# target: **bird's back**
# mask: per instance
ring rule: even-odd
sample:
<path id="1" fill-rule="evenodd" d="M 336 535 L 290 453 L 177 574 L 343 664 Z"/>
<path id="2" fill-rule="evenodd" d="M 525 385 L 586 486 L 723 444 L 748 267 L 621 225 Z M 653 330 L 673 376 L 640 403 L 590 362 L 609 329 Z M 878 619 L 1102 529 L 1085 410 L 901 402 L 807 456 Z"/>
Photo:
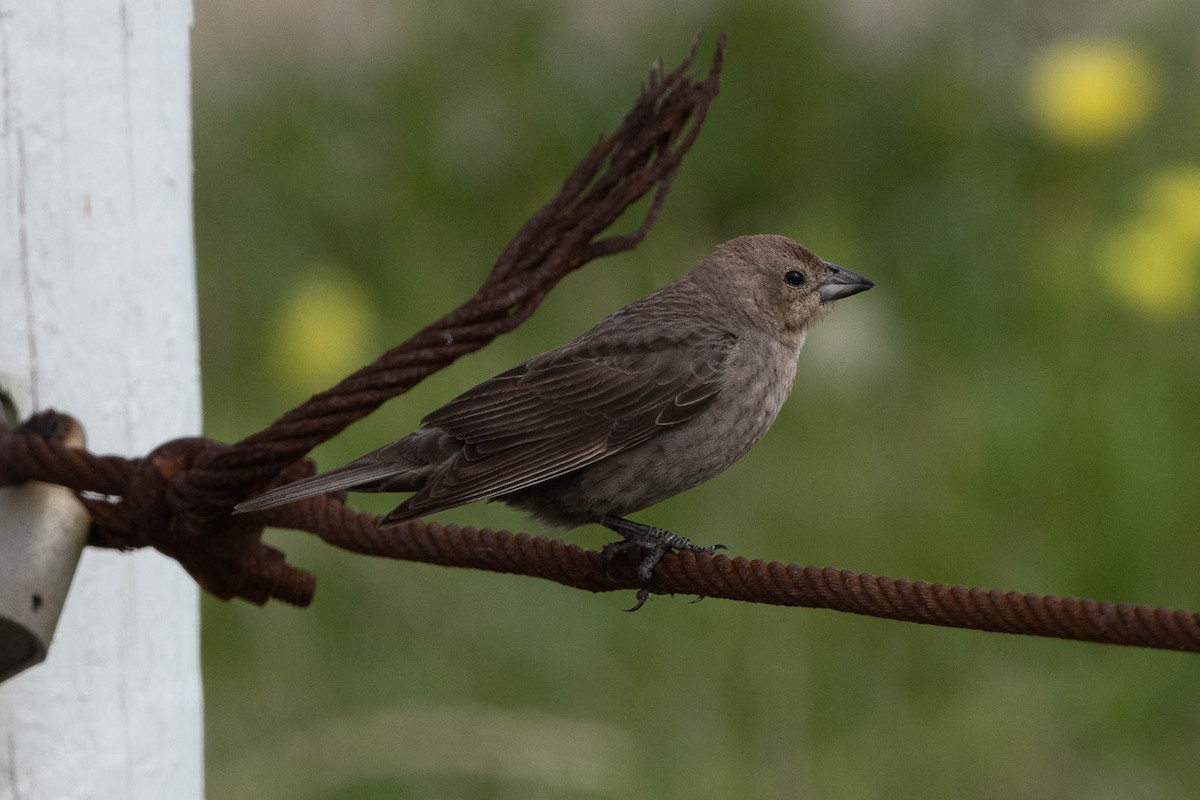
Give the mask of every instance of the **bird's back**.
<path id="1" fill-rule="evenodd" d="M 728 352 L 722 362 L 720 388 L 697 413 L 674 427 L 665 427 L 616 458 L 604 459 L 519 492 L 498 499 L 529 512 L 550 524 L 573 528 L 602 514 L 624 516 L 696 486 L 724 471 L 744 455 L 765 434 L 777 416 L 792 387 L 798 350 L 757 333 L 737 337 L 727 334 Z"/>

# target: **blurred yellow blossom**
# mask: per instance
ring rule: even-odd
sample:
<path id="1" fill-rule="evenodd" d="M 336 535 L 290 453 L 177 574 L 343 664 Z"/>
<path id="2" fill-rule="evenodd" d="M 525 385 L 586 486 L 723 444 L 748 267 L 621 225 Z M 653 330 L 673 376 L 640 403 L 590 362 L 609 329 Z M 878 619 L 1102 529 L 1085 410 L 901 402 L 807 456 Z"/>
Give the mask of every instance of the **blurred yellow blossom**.
<path id="1" fill-rule="evenodd" d="M 1171 226 L 1179 229 L 1180 235 L 1191 239 L 1193 243 L 1200 244 L 1200 165 L 1181 165 L 1160 171 L 1147 180 L 1143 193 L 1147 212 L 1168 220 Z"/>
<path id="2" fill-rule="evenodd" d="M 1105 270 L 1108 284 L 1115 295 L 1149 315 L 1165 318 L 1176 316 L 1194 305 L 1200 285 L 1200 165 L 1182 165 L 1159 171 L 1145 180 L 1139 212 L 1110 238 L 1105 253 Z"/>
<path id="3" fill-rule="evenodd" d="M 278 374 L 293 387 L 305 391 L 316 391 L 327 387 L 366 362 L 371 355 L 368 348 L 375 323 L 373 311 L 367 294 L 352 276 L 337 268 L 319 266 L 303 275 L 283 302 L 282 309 L 274 327 L 274 361 Z"/>
<path id="4" fill-rule="evenodd" d="M 1029 100 L 1034 121 L 1047 136 L 1064 144 L 1081 147 L 1094 147 L 1109 144 L 1127 135 L 1141 125 L 1151 108 L 1155 91 L 1155 79 L 1150 66 L 1141 52 L 1130 43 L 1118 39 L 1100 38 L 1070 38 L 1051 43 L 1036 57 L 1029 71 Z"/>

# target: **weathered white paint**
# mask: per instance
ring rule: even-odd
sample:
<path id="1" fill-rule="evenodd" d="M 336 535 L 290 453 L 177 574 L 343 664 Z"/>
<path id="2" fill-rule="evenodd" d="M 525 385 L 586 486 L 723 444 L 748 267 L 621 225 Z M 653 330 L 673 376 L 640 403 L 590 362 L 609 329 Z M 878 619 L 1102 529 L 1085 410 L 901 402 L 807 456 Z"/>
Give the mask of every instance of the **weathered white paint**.
<path id="1" fill-rule="evenodd" d="M 192 243 L 189 78 L 190 0 L 0 0 L 0 380 L 24 412 L 53 406 L 79 417 L 96 451 L 139 454 L 168 438 L 197 432 L 200 424 L 195 298 Z M 175 564 L 149 551 L 133 555 L 88 551 L 81 562 L 47 662 L 0 685 L 0 800 L 121 800 L 194 800 L 203 796 L 197 589 Z"/>

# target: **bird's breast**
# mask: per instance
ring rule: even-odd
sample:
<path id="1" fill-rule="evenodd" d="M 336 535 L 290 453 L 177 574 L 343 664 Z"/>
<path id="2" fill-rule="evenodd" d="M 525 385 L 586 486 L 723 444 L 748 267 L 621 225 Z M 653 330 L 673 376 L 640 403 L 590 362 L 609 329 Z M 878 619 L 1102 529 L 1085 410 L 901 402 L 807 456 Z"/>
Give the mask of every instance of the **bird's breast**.
<path id="1" fill-rule="evenodd" d="M 707 414 L 710 432 L 701 438 L 701 446 L 710 448 L 709 462 L 721 465 L 716 471 L 700 479 L 706 479 L 726 468 L 740 458 L 761 439 L 777 417 L 793 386 L 799 350 L 804 338 L 793 346 L 766 338 L 759 340 L 743 337 L 731 355 L 724 387 L 715 399 Z"/>

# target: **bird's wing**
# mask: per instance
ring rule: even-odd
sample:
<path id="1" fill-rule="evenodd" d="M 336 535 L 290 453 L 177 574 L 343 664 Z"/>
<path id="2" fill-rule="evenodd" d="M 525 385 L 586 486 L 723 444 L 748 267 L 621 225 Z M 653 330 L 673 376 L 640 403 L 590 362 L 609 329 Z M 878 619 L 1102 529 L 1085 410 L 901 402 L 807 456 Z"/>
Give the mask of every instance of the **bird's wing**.
<path id="1" fill-rule="evenodd" d="M 460 451 L 433 474 L 423 488 L 387 516 L 386 522 L 397 522 L 477 500 L 497 497 L 546 481 L 642 443 L 660 431 L 694 417 L 723 388 L 725 364 L 735 337 L 716 330 L 696 330 L 669 336 L 620 342 L 580 341 L 535 358 L 472 389 L 425 417 L 424 424 L 441 429 L 463 443 Z"/>

